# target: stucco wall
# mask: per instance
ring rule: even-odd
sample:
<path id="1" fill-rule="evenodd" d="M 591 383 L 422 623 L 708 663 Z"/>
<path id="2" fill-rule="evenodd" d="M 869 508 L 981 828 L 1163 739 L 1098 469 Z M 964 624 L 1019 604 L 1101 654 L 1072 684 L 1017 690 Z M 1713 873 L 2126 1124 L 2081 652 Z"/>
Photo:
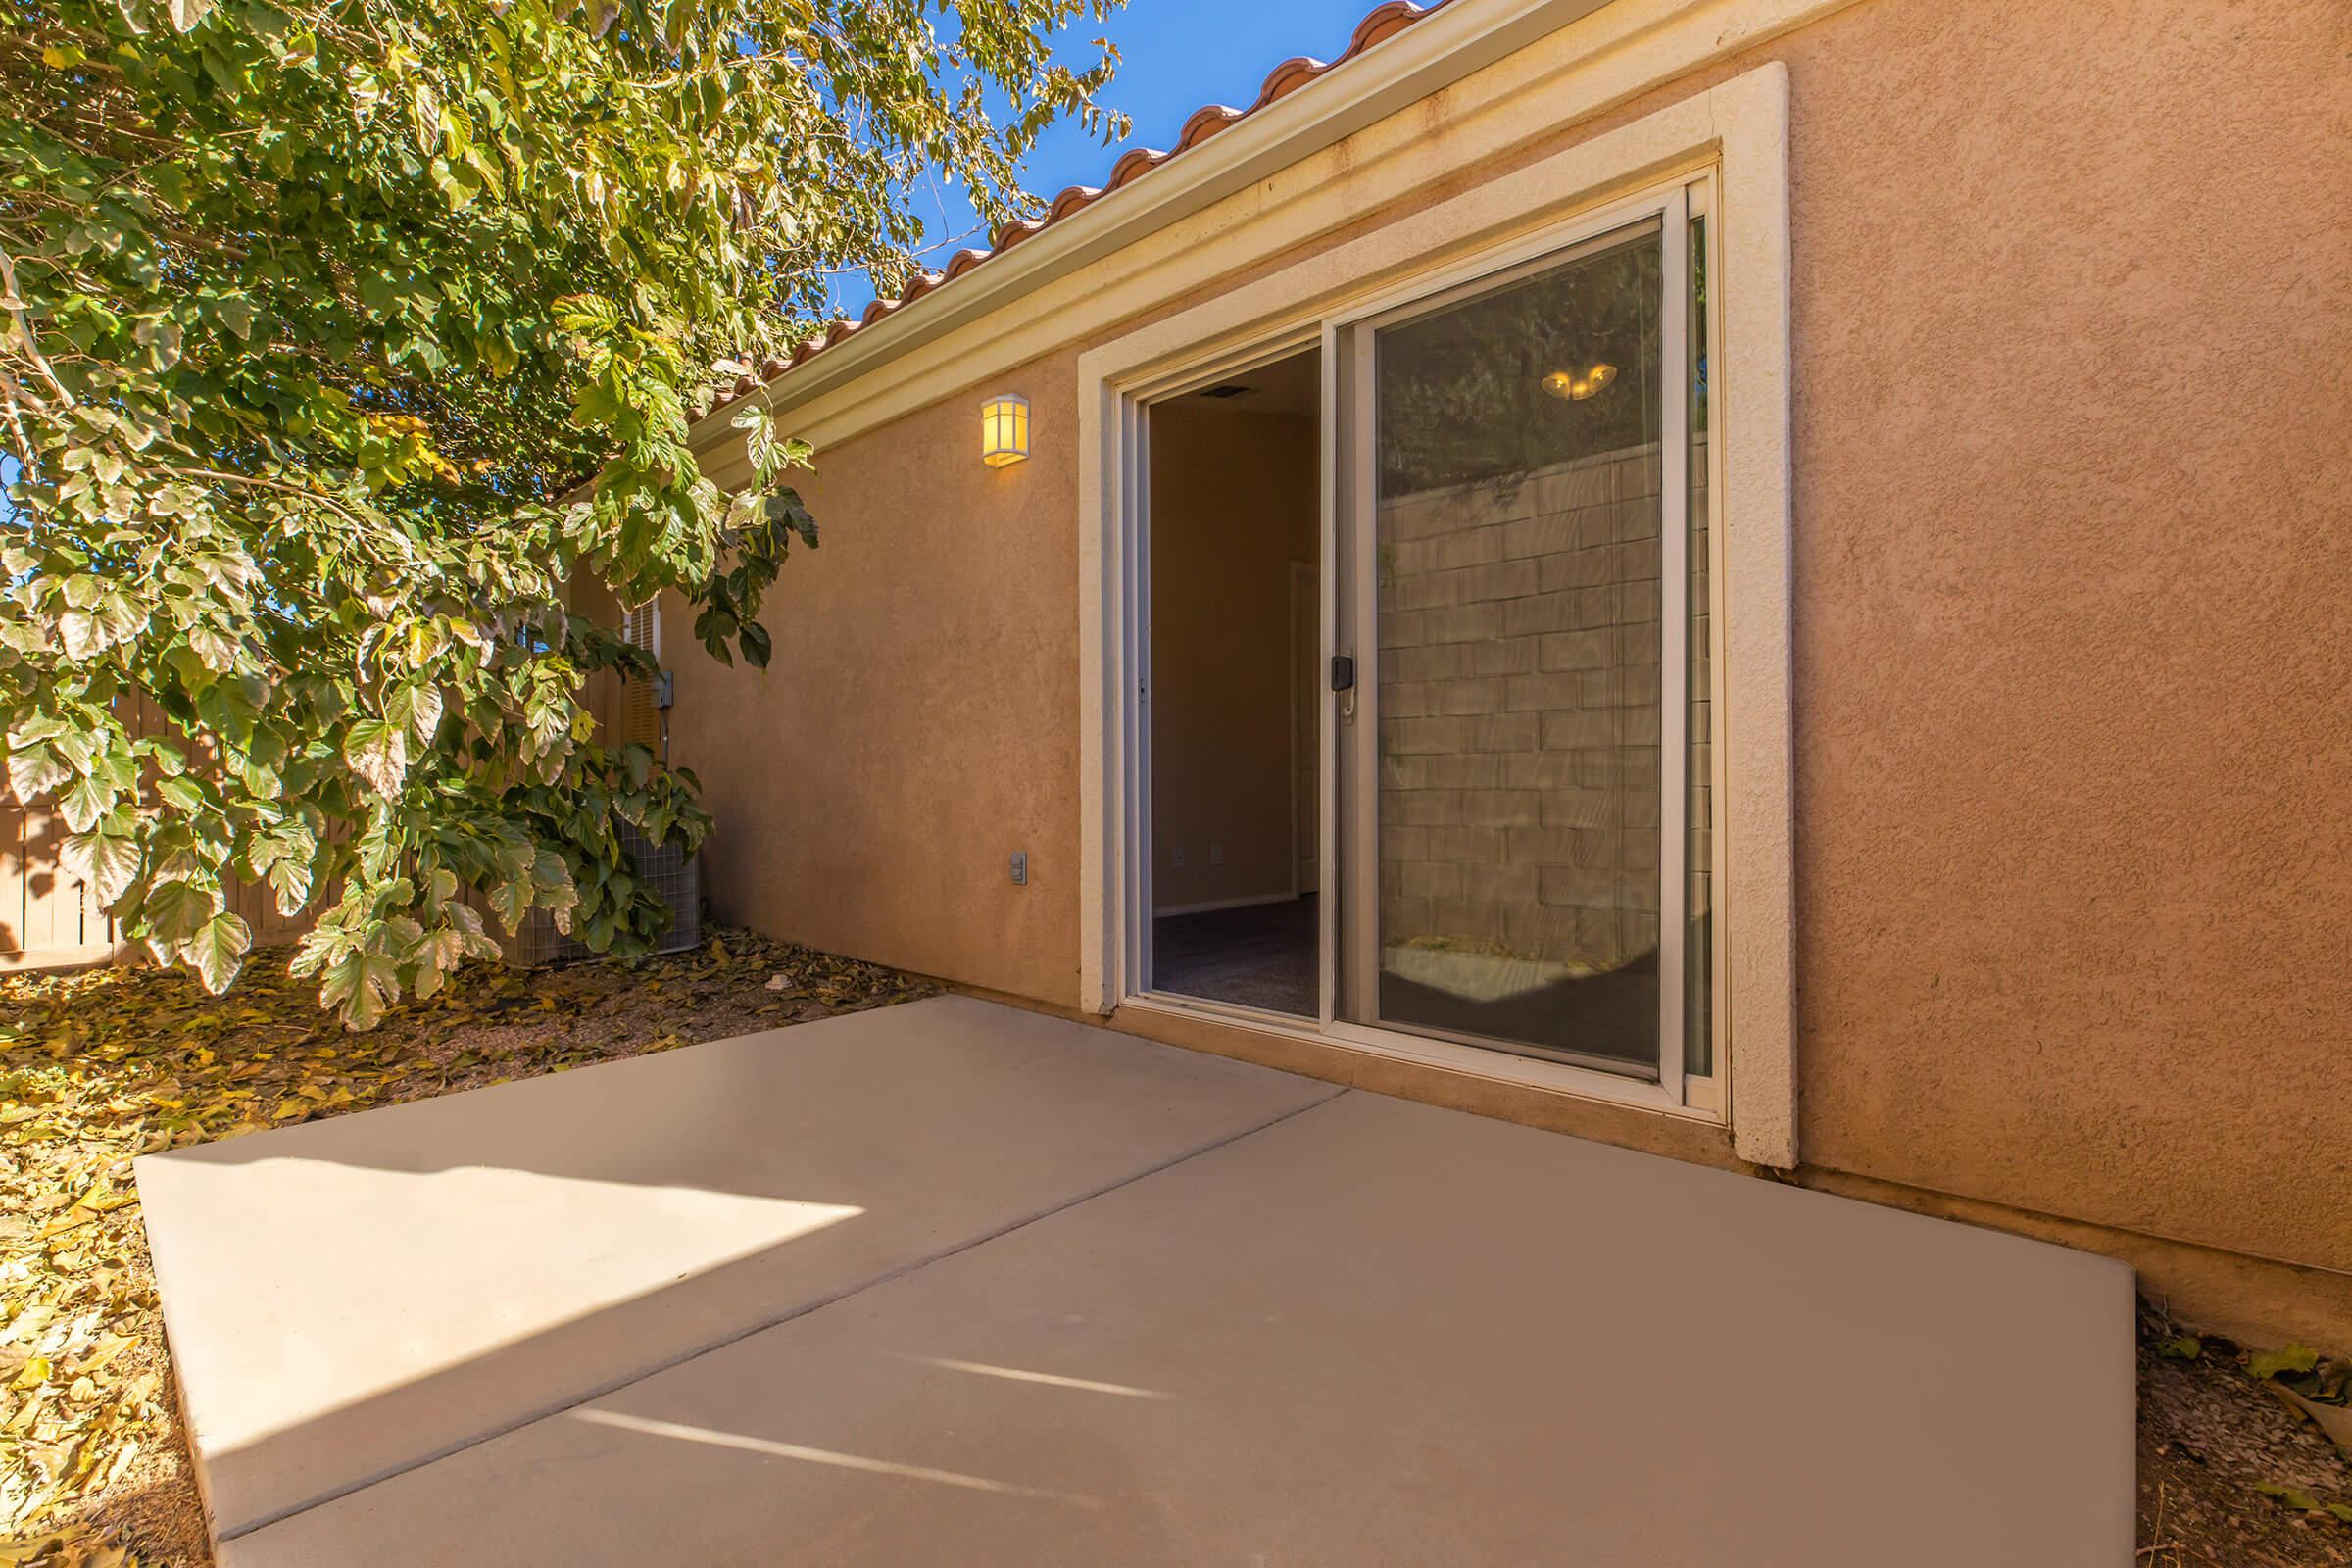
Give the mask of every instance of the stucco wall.
<path id="1" fill-rule="evenodd" d="M 1293 878 L 1291 564 L 1316 562 L 1319 517 L 1317 425 L 1305 417 L 1174 402 L 1155 411 L 1152 423 L 1152 581 L 1154 903 L 1162 910 L 1291 893 Z"/>
<path id="2" fill-rule="evenodd" d="M 2352 892 L 2352 642 L 2341 622 L 2352 594 L 2352 451 L 2343 438 L 2352 352 L 2352 255 L 2342 147 L 2352 144 L 2352 15 L 2334 0 L 2249 5 L 2194 0 L 2026 7 L 1988 0 L 1869 0 L 1520 152 L 1516 164 L 1773 57 L 1791 82 L 1798 1051 L 1803 1158 L 1813 1167 L 1954 1196 L 1975 1215 L 2042 1214 L 2340 1272 L 2293 1277 L 2352 1336 L 2352 1016 L 2343 895 Z M 705 771 L 725 836 L 710 881 L 722 911 L 794 937 L 1055 1004 L 1075 995 L 1077 830 L 1074 347 L 825 452 L 809 492 L 828 532 L 823 552 L 791 564 L 775 599 L 776 668 L 763 677 L 687 668 L 680 681 L 680 757 Z M 1003 385 L 1036 402 L 1038 459 L 992 474 L 973 458 L 976 395 Z M 1007 885 L 1003 856 L 1032 850 L 1032 886 Z"/>
<path id="3" fill-rule="evenodd" d="M 2352 888 L 2352 644 L 2341 619 L 2352 586 L 2346 364 L 2352 363 L 2352 231 L 2345 228 L 2349 12 L 2338 5 L 1943 6 L 1872 3 L 1791 42 L 1795 236 L 1799 1016 L 1805 1157 L 1849 1171 L 2338 1268 L 2352 1268 L 2352 999 L 2335 983 L 2352 953 L 2337 906 Z"/>
<path id="4" fill-rule="evenodd" d="M 1060 1004 L 1075 1000 L 1078 970 L 1074 351 L 1011 369 L 990 387 L 1028 395 L 1039 460 L 993 470 L 980 464 L 978 399 L 958 397 L 823 452 L 797 485 L 820 521 L 820 549 L 793 553 L 761 616 L 775 643 L 768 669 L 722 668 L 674 640 L 673 759 L 701 775 L 718 829 L 704 865 L 713 912 L 781 936 L 955 980 Z M 1007 861 L 1015 850 L 1029 854 L 1028 884 L 1012 884 Z"/>

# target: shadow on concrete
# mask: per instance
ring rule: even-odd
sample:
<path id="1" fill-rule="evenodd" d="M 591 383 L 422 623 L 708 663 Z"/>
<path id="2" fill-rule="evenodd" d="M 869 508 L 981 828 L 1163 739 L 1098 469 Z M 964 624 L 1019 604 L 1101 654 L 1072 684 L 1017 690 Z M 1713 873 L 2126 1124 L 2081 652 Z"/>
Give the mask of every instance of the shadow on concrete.
<path id="1" fill-rule="evenodd" d="M 189 1424 L 219 1533 L 227 1538 L 624 1384 L 1254 1130 L 1339 1093 L 1333 1086 L 967 999 L 946 998 L 268 1132 L 140 1160 L 138 1182 Z"/>
<path id="2" fill-rule="evenodd" d="M 2120 1264 L 2019 1239 L 1363 1093 L 1348 1095 L 865 1290 L 847 1299 L 251 1535 L 223 1568 L 312 1568 L 328 1563 L 957 1564 L 961 1568 L 1076 1564 L 1737 1564 L 1741 1568 L 2123 1564 L 2132 1519 L 2132 1280 Z"/>

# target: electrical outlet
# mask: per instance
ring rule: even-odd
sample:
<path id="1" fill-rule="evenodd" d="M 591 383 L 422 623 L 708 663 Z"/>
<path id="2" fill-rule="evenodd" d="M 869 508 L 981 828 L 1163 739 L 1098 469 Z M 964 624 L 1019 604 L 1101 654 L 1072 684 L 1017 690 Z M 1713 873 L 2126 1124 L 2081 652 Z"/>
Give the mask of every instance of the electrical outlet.
<path id="1" fill-rule="evenodd" d="M 1213 842 L 1210 848 L 1210 862 L 1212 866 L 1219 865 L 1223 863 L 1221 843 Z"/>
<path id="2" fill-rule="evenodd" d="M 1171 863 L 1174 868 L 1183 868 L 1186 863 L 1186 851 L 1181 845 L 1171 847 Z"/>
<path id="3" fill-rule="evenodd" d="M 1013 884 L 1025 886 L 1027 879 L 1028 870 L 1026 851 L 1012 852 L 1009 861 L 1010 880 Z"/>

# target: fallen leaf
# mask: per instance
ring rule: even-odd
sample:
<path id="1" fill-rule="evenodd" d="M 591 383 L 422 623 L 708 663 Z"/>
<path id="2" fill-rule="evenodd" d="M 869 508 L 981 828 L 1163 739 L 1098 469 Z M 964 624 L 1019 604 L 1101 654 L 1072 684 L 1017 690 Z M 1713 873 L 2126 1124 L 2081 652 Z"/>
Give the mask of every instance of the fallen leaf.
<path id="1" fill-rule="evenodd" d="M 2291 1343 L 2279 1349 L 2253 1353 L 2248 1359 L 2247 1370 L 2256 1380 L 2268 1380 L 2281 1375 L 2309 1373 L 2317 1367 L 2319 1359 L 2317 1352 L 2299 1344 Z"/>
<path id="2" fill-rule="evenodd" d="M 2352 1408 L 2316 1401 L 2273 1381 L 2266 1386 L 2291 1408 L 2317 1426 L 2347 1459 L 2352 1459 Z"/>
<path id="3" fill-rule="evenodd" d="M 2318 1499 L 2308 1493 L 2281 1483 L 2267 1481 L 2257 1483 L 2254 1490 L 2259 1494 L 2273 1498 L 2300 1511 L 2316 1511 L 2320 1506 Z"/>

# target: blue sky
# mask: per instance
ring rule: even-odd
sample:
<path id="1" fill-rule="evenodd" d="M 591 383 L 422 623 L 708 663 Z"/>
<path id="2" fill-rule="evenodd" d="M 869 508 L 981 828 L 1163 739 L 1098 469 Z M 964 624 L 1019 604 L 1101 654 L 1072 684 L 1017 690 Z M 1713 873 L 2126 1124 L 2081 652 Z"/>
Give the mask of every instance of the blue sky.
<path id="1" fill-rule="evenodd" d="M 1121 50 L 1122 63 L 1103 103 L 1131 115 L 1135 128 L 1128 140 L 1106 147 L 1072 122 L 1053 127 L 1030 156 L 1025 184 L 1046 200 L 1069 184 L 1101 185 L 1114 160 L 1130 146 L 1169 147 L 1191 113 L 1211 101 L 1239 107 L 1252 102 L 1265 76 L 1280 61 L 1301 54 L 1328 61 L 1345 49 L 1355 25 L 1378 0 L 1134 0 L 1107 24 L 1081 23 L 1067 31 L 1073 64 L 1093 59 L 1089 39 L 1107 35 Z M 926 189 L 916 203 L 937 251 L 927 258 L 935 264 L 966 245 L 984 244 L 968 205 Z M 861 310 L 872 294 L 862 277 L 841 279 L 836 294 L 845 313 Z"/>

